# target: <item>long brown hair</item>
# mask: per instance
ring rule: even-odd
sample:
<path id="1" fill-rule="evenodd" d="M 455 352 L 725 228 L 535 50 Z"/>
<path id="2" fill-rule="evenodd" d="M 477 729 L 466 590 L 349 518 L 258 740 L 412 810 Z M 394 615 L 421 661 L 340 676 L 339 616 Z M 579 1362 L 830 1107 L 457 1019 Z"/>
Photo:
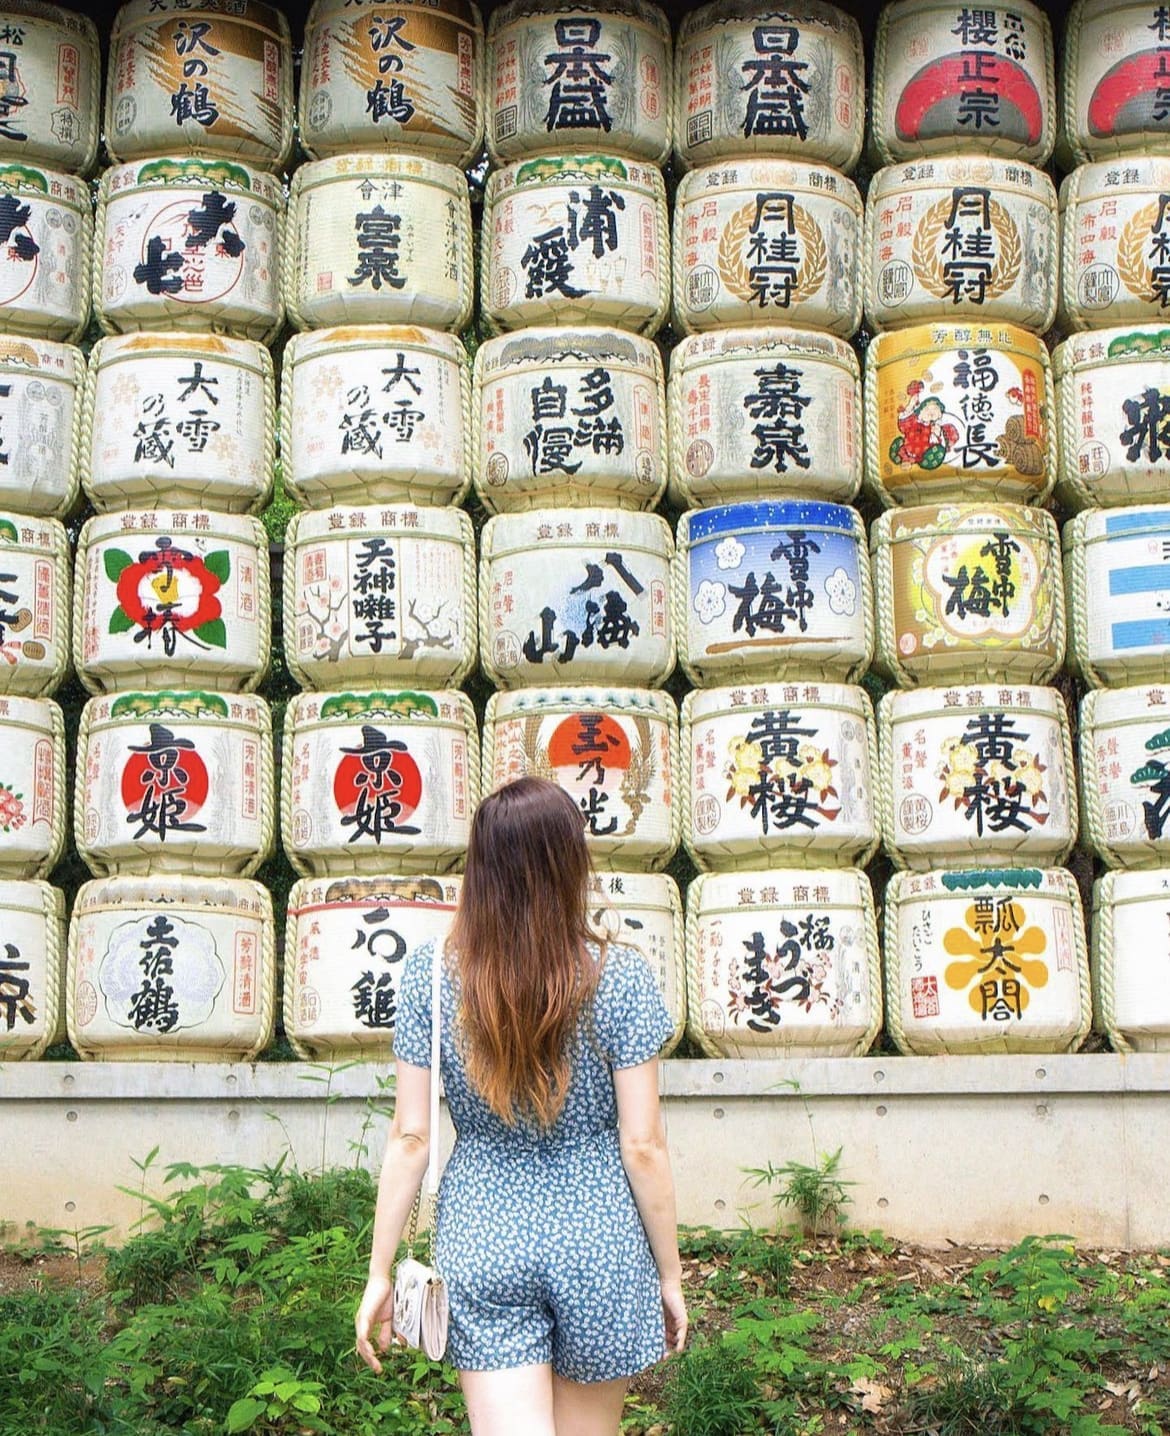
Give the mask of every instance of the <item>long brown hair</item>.
<path id="1" fill-rule="evenodd" d="M 561 1112 L 571 1076 L 569 1041 L 597 982 L 597 967 L 586 954 L 588 883 L 591 871 L 581 811 L 563 788 L 543 779 L 523 777 L 484 797 L 473 818 L 460 902 L 447 946 L 457 954 L 461 991 L 460 1019 L 468 1079 L 496 1114 L 511 1126 L 523 1115 L 547 1128 Z"/>

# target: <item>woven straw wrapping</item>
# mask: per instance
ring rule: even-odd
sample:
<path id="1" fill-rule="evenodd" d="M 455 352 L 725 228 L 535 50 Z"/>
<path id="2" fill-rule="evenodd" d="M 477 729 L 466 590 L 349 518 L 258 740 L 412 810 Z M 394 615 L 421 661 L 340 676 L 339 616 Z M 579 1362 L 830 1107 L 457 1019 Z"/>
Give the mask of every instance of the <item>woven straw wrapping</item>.
<path id="1" fill-rule="evenodd" d="M 60 319 L 26 321 L 17 310 L 10 309 L 5 316 L 5 332 L 9 334 L 25 333 L 32 337 L 76 345 L 86 333 L 90 318 L 90 294 L 92 278 L 96 271 L 94 222 L 89 197 L 82 182 L 83 197 L 76 210 L 79 232 L 79 270 L 68 277 L 79 301 L 78 316 L 71 325 Z M 11 192 L 20 202 L 26 197 L 46 203 L 49 198 L 44 191 L 28 186 L 4 183 L 0 187 L 0 192 Z M 59 179 L 54 171 L 44 171 L 49 181 Z M 74 183 L 74 175 L 63 175 L 59 178 L 67 183 Z"/>
<path id="2" fill-rule="evenodd" d="M 68 346 L 75 369 L 72 419 L 64 462 L 67 472 L 66 486 L 61 497 L 53 507 L 42 510 L 37 509 L 39 501 L 30 493 L 20 501 L 20 512 L 62 519 L 71 514 L 75 507 L 79 491 L 79 468 L 83 427 L 83 410 L 86 385 L 87 365 L 85 356 L 79 348 Z M 29 366 L 19 359 L 0 359 L 0 374 L 17 373 L 26 377 L 30 374 Z M 20 340 L 11 340 L 8 347 L 19 347 Z"/>
<path id="3" fill-rule="evenodd" d="M 6 854 L 0 844 L 0 879 L 20 880 L 47 879 L 60 860 L 64 849 L 67 815 L 66 776 L 66 748 L 64 719 L 60 706 L 50 698 L 30 699 L 24 697 L 8 699 L 9 716 L 0 722 L 0 750 L 4 749 L 5 729 L 28 727 L 43 737 L 46 731 L 52 747 L 53 781 L 48 847 L 39 859 L 31 854 L 23 858 L 15 854 Z M 23 796 L 26 808 L 32 809 L 34 773 L 30 771 L 17 775 L 23 786 Z"/>
<path id="4" fill-rule="evenodd" d="M 4 19 L 10 23 L 25 17 L 43 23 L 57 32 L 50 42 L 54 52 L 43 56 L 47 74 L 56 74 L 58 60 L 55 46 L 59 41 L 79 47 L 79 77 L 89 77 L 92 103 L 87 107 L 77 106 L 81 119 L 80 147 L 68 146 L 36 135 L 36 123 L 25 110 L 21 115 L 21 128 L 27 131 L 27 139 L 4 138 L 1 142 L 7 152 L 0 155 L 0 163 L 27 163 L 52 167 L 80 176 L 89 175 L 96 163 L 101 127 L 101 84 L 102 58 L 98 30 L 92 18 L 77 11 L 38 0 L 5 0 Z M 34 43 L 27 29 L 21 42 L 26 52 L 24 68 Z M 45 112 L 53 124 L 53 115 L 46 101 Z"/>
<path id="5" fill-rule="evenodd" d="M 1096 624 L 1089 623 L 1094 601 L 1115 596 L 1108 590 L 1101 592 L 1112 576 L 1110 571 L 1097 571 L 1098 585 L 1094 591 L 1089 584 L 1089 569 L 1091 549 L 1105 555 L 1121 535 L 1108 536 L 1101 527 L 1103 510 L 1086 510 L 1064 525 L 1064 577 L 1069 597 L 1070 633 L 1069 654 L 1070 666 L 1090 687 L 1099 688 L 1170 682 L 1170 645 L 1162 645 L 1147 653 L 1114 652 L 1103 657 L 1092 653 L 1092 636 L 1107 639 L 1113 624 L 1101 622 L 1101 613 L 1094 613 Z M 1159 534 L 1170 534 L 1170 504 L 1146 508 L 1144 512 L 1158 511 L 1165 515 L 1162 530 L 1135 531 L 1123 537 L 1136 542 L 1155 542 Z M 1089 532 L 1092 527 L 1099 530 L 1094 535 Z M 1144 616 L 1153 616 L 1149 607 Z"/>
<path id="6" fill-rule="evenodd" d="M 1111 837 L 1104 809 L 1106 795 L 1102 794 L 1097 749 L 1105 734 L 1115 735 L 1126 728 L 1141 727 L 1147 729 L 1165 720 L 1165 713 L 1145 713 L 1142 709 L 1162 706 L 1149 703 L 1150 694 L 1144 684 L 1125 688 L 1099 688 L 1088 691 L 1081 701 L 1079 729 L 1081 804 L 1083 815 L 1082 843 L 1110 868 L 1147 869 L 1167 867 L 1170 850 L 1170 835 L 1150 836 L 1145 827 L 1142 800 L 1150 791 L 1134 784 L 1127 789 L 1131 800 L 1130 835 Z M 1119 704 L 1132 710 L 1103 720 L 1099 711 L 1102 707 L 1115 707 Z M 1121 753 L 1122 781 L 1130 776 L 1134 764 Z M 1159 750 L 1152 750 L 1146 743 L 1143 755 L 1147 761 L 1158 761 Z"/>
<path id="7" fill-rule="evenodd" d="M 65 972 L 64 949 L 65 907 L 63 892 L 43 881 L 31 880 L 17 884 L 0 881 L 0 914 L 19 910 L 28 913 L 39 913 L 42 925 L 43 947 L 40 954 L 24 951 L 19 955 L 28 962 L 34 973 L 32 992 L 36 1002 L 40 1031 L 31 1041 L 26 1038 L 24 1024 L 18 1023 L 11 1029 L 0 1033 L 0 1062 L 40 1059 L 49 1047 L 63 1041 L 65 1036 Z M 43 977 L 43 988 L 38 992 L 34 976 L 39 966 Z M 19 898 L 4 888 L 19 887 Z M 12 928 L 6 924 L 6 936 L 12 937 Z"/>
<path id="8" fill-rule="evenodd" d="M 50 662 L 44 665 L 18 661 L 0 663 L 0 695 L 11 694 L 35 698 L 51 697 L 70 672 L 71 559 L 68 536 L 62 524 L 54 518 L 36 518 L 36 527 L 46 529 L 50 533 L 54 616 L 54 636 L 48 651 Z M 16 515 L 0 512 L 0 522 L 7 520 L 21 526 L 29 522 Z M 4 569 L 4 559 L 13 549 L 0 537 L 0 569 Z M 39 543 L 33 550 L 43 560 Z M 23 600 L 31 596 L 27 593 L 21 595 Z"/>
<path id="9" fill-rule="evenodd" d="M 1143 934 L 1163 931 L 1166 886 L 1170 881 L 1170 873 L 1163 869 L 1136 873 L 1106 872 L 1094 884 L 1090 971 L 1093 985 L 1094 1028 L 1107 1036 L 1115 1052 L 1170 1052 L 1170 992 L 1164 976 L 1164 939 L 1155 938 L 1145 947 L 1134 941 L 1135 930 Z"/>

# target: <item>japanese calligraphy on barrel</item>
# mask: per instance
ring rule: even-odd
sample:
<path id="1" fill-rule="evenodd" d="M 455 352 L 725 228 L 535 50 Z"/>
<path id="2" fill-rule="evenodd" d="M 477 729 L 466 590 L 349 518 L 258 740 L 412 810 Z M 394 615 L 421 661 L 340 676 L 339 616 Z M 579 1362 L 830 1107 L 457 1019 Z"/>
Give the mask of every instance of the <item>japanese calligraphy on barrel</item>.
<path id="1" fill-rule="evenodd" d="M 484 49 L 483 23 L 478 7 L 469 0 L 346 0 L 314 0 L 306 22 L 298 115 L 301 142 L 312 158 L 384 148 L 421 154 L 429 158 L 464 166 L 476 159 L 483 139 Z"/>
<path id="2" fill-rule="evenodd" d="M 0 1062 L 39 1059 L 49 1046 L 65 1037 L 64 894 L 42 881 L 0 881 L 0 1012 Z"/>
<path id="3" fill-rule="evenodd" d="M 873 615 L 869 560 L 863 523 L 855 509 L 839 505 L 796 500 L 779 502 L 759 501 L 685 512 L 679 522 L 672 580 L 672 597 L 679 661 L 690 680 L 698 685 L 813 677 L 850 682 L 867 669 L 873 652 Z"/>
<path id="4" fill-rule="evenodd" d="M 71 554 L 67 533 L 59 521 L 0 512 L 0 692 L 38 697 L 54 694 L 69 669 L 70 586 Z"/>
<path id="5" fill-rule="evenodd" d="M 951 504 L 889 510 L 879 516 L 871 530 L 872 560 L 877 622 L 877 665 L 901 686 L 995 680 L 1043 683 L 1051 680 L 1061 666 L 1065 650 L 1065 611 L 1059 535 L 1053 517 L 1044 510 L 1008 504 Z"/>
<path id="6" fill-rule="evenodd" d="M 865 106 L 865 69 L 861 35 L 857 20 L 835 6 L 816 0 L 803 0 L 794 6 L 777 7 L 766 0 L 718 0 L 683 13 L 678 38 L 675 73 L 675 149 L 682 165 L 703 164 L 719 159 L 779 154 L 808 161 L 821 161 L 843 171 L 851 170 L 861 154 Z"/>
<path id="7" fill-rule="evenodd" d="M 283 273 L 284 294 L 290 320 L 301 330 L 344 324 L 409 324 L 454 331 L 463 329 L 471 315 L 474 289 L 470 206 L 466 178 L 456 167 L 415 156 L 368 153 L 347 155 L 311 162 L 297 169 L 291 187 Z"/>
<path id="8" fill-rule="evenodd" d="M 1170 140 L 1170 104 L 1166 103 L 1170 72 L 1170 14 L 1161 6 L 1129 0 L 1078 0 L 1070 9 L 1065 30 L 1060 139 L 1065 158 L 1077 164 L 1118 155 L 1149 154 L 1165 148 Z"/>
<path id="9" fill-rule="evenodd" d="M 867 349 L 864 393 L 866 481 L 885 505 L 988 499 L 1040 504 L 1048 497 L 1055 479 L 1056 457 L 1052 425 L 1054 403 L 1048 353 L 1042 339 L 1015 326 L 939 322 L 875 336 Z"/>
<path id="10" fill-rule="evenodd" d="M 0 457 L 0 504 L 26 515 L 63 517 L 73 509 L 79 489 L 78 470 L 86 363 L 81 351 L 73 346 L 34 339 L 0 336 Z"/>
<path id="11" fill-rule="evenodd" d="M 0 165 L 0 328 L 8 334 L 24 334 L 49 340 L 76 341 L 84 331 L 90 315 L 90 273 L 93 250 L 93 228 L 88 184 L 77 177 L 13 162 Z"/>
<path id="12" fill-rule="evenodd" d="M 78 891 L 70 923 L 66 995 L 68 1039 L 82 1058 L 127 1061 L 244 1062 L 254 1060 L 272 1040 L 275 1018 L 275 935 L 270 893 L 256 881 L 169 873 L 155 876 L 115 876 L 86 882 Z"/>
<path id="13" fill-rule="evenodd" d="M 764 327 L 714 329 L 683 339 L 671 353 L 668 404 L 670 427 L 670 484 L 672 501 L 683 507 L 781 496 L 810 498 L 846 503 L 855 498 L 862 480 L 861 387 L 857 357 L 847 342 L 817 331 Z"/>
<path id="14" fill-rule="evenodd" d="M 0 105 L 0 157 L 43 164 L 74 174 L 88 174 L 96 161 L 99 136 L 101 81 L 101 52 L 96 24 L 87 15 L 39 0 L 6 0 L 0 36 L 0 77 L 5 89 Z"/>
<path id="15" fill-rule="evenodd" d="M 493 162 L 500 164 L 537 155 L 599 151 L 661 166 L 669 156 L 672 138 L 671 105 L 671 31 L 663 10 L 645 0 L 512 0 L 492 12 L 488 30 L 487 93 L 487 142 Z"/>
<path id="16" fill-rule="evenodd" d="M 584 326 L 569 333 L 558 327 L 529 328 L 488 340 L 477 349 L 475 363 L 476 493 L 491 512 L 604 505 L 647 510 L 658 502 L 666 485 L 666 409 L 662 360 L 655 342 L 624 331 Z"/>
<path id="17" fill-rule="evenodd" d="M 1019 159 L 1042 167 L 1052 154 L 1055 138 L 1056 114 L 1053 38 L 1049 19 L 1042 9 L 1026 0 L 976 9 L 947 0 L 896 0 L 880 11 L 874 38 L 871 147 L 884 165 L 934 153 L 978 152 Z"/>
<path id="18" fill-rule="evenodd" d="M 209 334 L 149 333 L 105 337 L 93 347 L 87 380 L 81 448 L 81 480 L 88 498 L 100 512 L 156 503 L 206 507 L 231 512 L 256 512 L 265 505 L 271 492 L 275 447 L 275 391 L 271 356 L 259 342 Z"/>
<path id="19" fill-rule="evenodd" d="M 1156 868 L 1166 866 L 1170 847 L 1170 767 L 1160 756 L 1170 745 L 1170 693 L 1159 684 L 1089 691 L 1082 700 L 1079 732 L 1084 841 L 1109 867 Z"/>
<path id="20" fill-rule="evenodd" d="M 47 878 L 62 854 L 65 836 L 66 781 L 64 721 L 60 707 L 50 699 L 0 695 L 0 878 L 25 880 Z"/>
<path id="21" fill-rule="evenodd" d="M 683 842 L 699 869 L 709 871 L 814 866 L 863 866 L 873 855 L 879 839 L 875 794 L 878 762 L 874 716 L 868 695 L 859 687 L 833 683 L 794 683 L 690 691 L 683 702 L 681 723 Z"/>
<path id="22" fill-rule="evenodd" d="M 475 544 L 471 520 L 461 509 L 402 506 L 340 508 L 295 514 L 286 535 L 286 581 L 283 589 L 285 658 L 291 673 L 301 685 L 323 690 L 345 684 L 410 682 L 440 687 L 460 683 L 474 665 L 477 649 Z"/>
<path id="23" fill-rule="evenodd" d="M 868 877 L 858 869 L 775 869 L 701 875 L 691 883 L 687 893 L 686 946 L 689 1036 L 708 1057 L 759 1059 L 862 1056 L 869 1050 L 881 1027 L 881 979 L 873 899 Z"/>
<path id="24" fill-rule="evenodd" d="M 1170 1052 L 1170 945 L 1167 941 L 1165 916 L 1170 874 L 1165 868 L 1150 871 L 1105 873 L 1094 886 L 1091 965 L 1095 1026 L 1106 1034 L 1115 1051 Z"/>
<path id="25" fill-rule="evenodd" d="M 79 854 L 94 875 L 172 872 L 248 877 L 273 853 L 274 788 L 271 715 L 265 701 L 252 695 L 160 690 L 92 698 L 83 711 L 78 740 L 73 831 Z"/>
<path id="26" fill-rule="evenodd" d="M 87 521 L 79 537 L 74 588 L 73 659 L 79 678 L 91 693 L 147 688 L 203 687 L 225 691 L 252 691 L 267 673 L 270 651 L 271 610 L 267 534 L 257 518 L 198 510 L 154 511 L 99 515 Z"/>
<path id="27" fill-rule="evenodd" d="M 645 957 L 658 980 L 660 991 L 676 1028 L 660 1050 L 660 1057 L 670 1056 L 681 1040 L 686 1022 L 686 983 L 683 916 L 678 884 L 668 874 L 606 871 L 591 874 L 588 902 L 588 921 L 601 940 L 635 948 Z"/>
<path id="28" fill-rule="evenodd" d="M 291 153 L 293 138 L 293 60 L 289 24 L 283 9 L 253 0 L 130 0 L 117 11 L 111 34 L 104 131 L 111 157 L 126 162 L 174 152 L 237 157 L 271 170 L 282 170 Z"/>
<path id="29" fill-rule="evenodd" d="M 1091 1028 L 1091 991 L 1081 901 L 1075 880 L 1067 870 L 1008 868 L 895 874 L 886 889 L 884 945 L 887 1029 L 899 1051 L 909 1055 L 1076 1051 Z"/>
<path id="30" fill-rule="evenodd" d="M 930 688 L 888 693 L 878 703 L 881 824 L 884 847 L 898 866 L 918 870 L 1025 862 L 1047 865 L 1065 860 L 1077 837 L 1077 797 L 1069 720 L 1063 697 L 1056 689 L 1031 685 L 1008 688 L 987 684 L 959 689 Z"/>
<path id="31" fill-rule="evenodd" d="M 479 747 L 474 713 L 467 697 L 457 690 L 419 691 L 364 690 L 298 694 L 288 705 L 282 762 L 281 829 L 283 847 L 293 867 L 304 876 L 353 874 L 374 875 L 387 871 L 444 873 L 461 867 L 480 788 Z"/>
<path id="32" fill-rule="evenodd" d="M 488 175 L 481 240 L 481 314 L 491 333 L 538 325 L 579 326 L 583 324 L 612 325 L 646 335 L 654 335 L 666 317 L 670 290 L 670 247 L 664 183 L 658 167 L 606 155 L 546 156 L 513 164 Z"/>
<path id="33" fill-rule="evenodd" d="M 106 334 L 142 330 L 197 330 L 271 342 L 281 327 L 284 312 L 281 300 L 279 258 L 284 201 L 279 179 L 235 161 L 188 157 L 156 159 L 114 166 L 103 173 L 99 187 L 93 280 L 93 307 Z"/>
<path id="34" fill-rule="evenodd" d="M 489 792 L 520 776 L 539 776 L 559 783 L 577 802 L 585 816 L 587 844 L 598 869 L 661 870 L 672 858 L 679 842 L 678 771 L 678 714 L 672 699 L 659 691 L 630 688 L 572 688 L 533 688 L 493 694 L 488 701 L 484 723 L 484 787 Z"/>
<path id="35" fill-rule="evenodd" d="M 862 310 L 860 255 L 864 209 L 854 182 L 826 167 L 779 159 L 729 160 L 690 171 L 680 182 L 675 197 L 673 248 L 674 325 L 687 334 L 728 325 L 792 325 L 824 330 L 849 339 L 860 325 Z"/>
<path id="36" fill-rule="evenodd" d="M 509 688 L 552 683 L 612 683 L 651 688 L 663 684 L 675 666 L 675 646 L 670 616 L 670 565 L 675 545 L 668 524 L 659 516 L 604 508 L 501 515 L 488 521 L 482 532 L 479 611 L 484 672 L 498 685 Z"/>
<path id="37" fill-rule="evenodd" d="M 1063 328 L 1078 331 L 1151 322 L 1166 323 L 1170 306 L 1170 157 L 1143 156 L 1085 164 L 1065 177 L 1059 193 L 1062 243 L 1059 306 Z"/>

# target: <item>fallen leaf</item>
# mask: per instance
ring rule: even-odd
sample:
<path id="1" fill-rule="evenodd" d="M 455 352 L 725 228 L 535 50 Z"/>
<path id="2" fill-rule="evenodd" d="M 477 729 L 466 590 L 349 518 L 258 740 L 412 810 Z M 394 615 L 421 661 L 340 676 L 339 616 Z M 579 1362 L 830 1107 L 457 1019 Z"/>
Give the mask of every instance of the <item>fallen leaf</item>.
<path id="1" fill-rule="evenodd" d="M 855 1380 L 852 1385 L 851 1390 L 862 1398 L 861 1403 L 862 1410 L 871 1413 L 880 1411 L 885 1402 L 889 1400 L 893 1394 L 892 1388 L 870 1379 L 862 1377 Z"/>

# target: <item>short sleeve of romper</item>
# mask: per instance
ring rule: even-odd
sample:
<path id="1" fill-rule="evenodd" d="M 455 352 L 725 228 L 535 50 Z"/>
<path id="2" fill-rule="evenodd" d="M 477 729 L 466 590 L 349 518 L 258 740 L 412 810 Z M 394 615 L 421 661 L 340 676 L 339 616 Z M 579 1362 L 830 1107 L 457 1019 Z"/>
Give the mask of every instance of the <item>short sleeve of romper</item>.
<path id="1" fill-rule="evenodd" d="M 656 1055 L 674 1030 L 674 1023 L 660 993 L 656 979 L 649 965 L 638 952 L 629 948 L 614 948 L 608 953 L 595 998 L 595 1029 L 601 1046 L 613 1068 L 627 1068 L 643 1063 Z"/>

